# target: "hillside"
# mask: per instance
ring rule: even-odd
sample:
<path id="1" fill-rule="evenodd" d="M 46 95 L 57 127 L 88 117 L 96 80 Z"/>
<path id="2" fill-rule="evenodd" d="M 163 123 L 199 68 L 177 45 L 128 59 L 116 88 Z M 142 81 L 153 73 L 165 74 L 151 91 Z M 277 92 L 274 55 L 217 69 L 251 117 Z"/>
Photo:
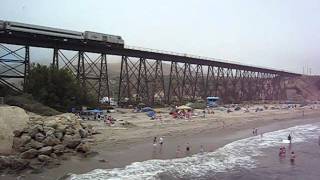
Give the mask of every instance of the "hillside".
<path id="1" fill-rule="evenodd" d="M 111 77 L 115 77 L 120 75 L 121 65 L 121 63 L 108 63 L 108 70 Z M 170 74 L 170 70 L 171 66 L 169 63 L 164 63 L 162 64 L 163 68 L 163 72 L 165 76 Z"/>
<path id="2" fill-rule="evenodd" d="M 320 99 L 320 76 L 303 76 L 295 78 L 286 81 L 286 93 L 289 100 L 304 100 L 319 101 Z"/>

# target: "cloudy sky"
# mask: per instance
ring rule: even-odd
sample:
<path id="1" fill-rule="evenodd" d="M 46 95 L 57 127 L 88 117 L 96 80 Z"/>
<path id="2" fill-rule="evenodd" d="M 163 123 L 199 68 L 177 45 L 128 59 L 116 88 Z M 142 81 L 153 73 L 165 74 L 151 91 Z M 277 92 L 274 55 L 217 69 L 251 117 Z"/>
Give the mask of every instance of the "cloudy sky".
<path id="1" fill-rule="evenodd" d="M 320 55 L 319 51 L 320 43 L 320 0 L 314 0 L 182 0 L 120 0 L 114 1 L 106 0 L 1 0 L 0 13 L 0 19 L 68 29 L 82 31 L 88 30 L 111 34 L 121 35 L 127 45 L 138 46 L 212 57 L 250 64 L 288 70 L 301 73 L 304 65 L 312 68 L 312 74 L 320 74 Z M 40 52 L 40 56 L 46 56 Z"/>

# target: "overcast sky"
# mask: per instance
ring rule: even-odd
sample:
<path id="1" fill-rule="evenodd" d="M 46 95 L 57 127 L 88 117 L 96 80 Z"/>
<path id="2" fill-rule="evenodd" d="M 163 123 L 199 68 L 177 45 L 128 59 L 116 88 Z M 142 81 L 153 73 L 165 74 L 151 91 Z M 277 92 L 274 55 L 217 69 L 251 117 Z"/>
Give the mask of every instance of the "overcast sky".
<path id="1" fill-rule="evenodd" d="M 277 68 L 301 73 L 303 65 L 307 65 L 312 68 L 312 73 L 320 74 L 320 55 L 319 51 L 320 43 L 320 0 L 314 0 L 156 0 L 51 0 L 1 0 L 0 7 L 0 19 L 68 29 L 82 31 L 88 30 L 111 34 L 121 35 L 127 45 L 139 46 L 218 58 L 249 64 Z"/>

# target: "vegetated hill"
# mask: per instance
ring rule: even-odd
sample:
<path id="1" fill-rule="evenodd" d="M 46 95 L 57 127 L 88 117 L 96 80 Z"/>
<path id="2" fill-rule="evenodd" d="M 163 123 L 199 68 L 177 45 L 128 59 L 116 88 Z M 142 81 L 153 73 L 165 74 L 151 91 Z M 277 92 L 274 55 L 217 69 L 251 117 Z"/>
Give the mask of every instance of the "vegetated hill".
<path id="1" fill-rule="evenodd" d="M 119 76 L 120 74 L 121 67 L 121 63 L 108 63 L 108 71 L 110 76 L 112 77 Z M 162 63 L 163 71 L 163 73 L 165 76 L 170 74 L 170 72 L 171 64 L 169 63 Z"/>
<path id="2" fill-rule="evenodd" d="M 50 116 L 60 114 L 62 113 L 58 111 L 43 104 L 37 101 L 29 94 L 21 94 L 23 95 L 11 96 L 6 96 L 5 99 L 5 103 L 8 104 L 6 105 L 17 106 L 31 112 L 42 115 L 46 116 Z"/>
<path id="3" fill-rule="evenodd" d="M 286 84 L 286 94 L 288 99 L 291 100 L 296 100 L 300 101 L 302 100 L 319 101 L 320 99 L 320 76 L 301 76 L 299 77 L 293 78 L 287 81 Z"/>

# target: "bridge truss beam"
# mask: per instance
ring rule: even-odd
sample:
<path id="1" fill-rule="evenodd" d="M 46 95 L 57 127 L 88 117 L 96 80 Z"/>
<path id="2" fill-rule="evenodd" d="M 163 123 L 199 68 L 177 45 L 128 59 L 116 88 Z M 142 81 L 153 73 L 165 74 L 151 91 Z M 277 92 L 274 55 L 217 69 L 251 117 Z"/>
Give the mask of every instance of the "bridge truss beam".
<path id="1" fill-rule="evenodd" d="M 209 96 L 220 96 L 225 103 L 236 103 L 245 101 L 264 100 L 276 100 L 285 99 L 283 75 L 275 73 L 263 71 L 258 71 L 255 67 L 251 70 L 243 69 L 239 69 L 234 66 L 227 67 L 223 66 L 207 64 L 197 64 L 191 60 L 191 63 L 186 62 L 171 61 L 159 59 L 150 59 L 140 56 L 121 56 L 120 78 L 117 93 L 119 103 L 134 104 L 144 103 L 148 105 L 173 104 L 181 104 L 186 102 L 204 99 Z M 53 48 L 52 67 L 67 69 L 72 72 L 86 92 L 93 94 L 99 99 L 103 97 L 110 97 L 113 93 L 111 92 L 110 81 L 108 70 L 108 52 L 98 53 L 90 53 L 83 51 L 73 51 Z M 10 87 L 18 91 L 22 91 L 27 87 L 28 81 L 27 77 L 30 70 L 30 51 L 29 46 L 15 46 L 0 44 L 0 83 Z M 18 86 L 10 81 L 13 77 L 23 80 L 23 87 Z M 163 66 L 170 67 L 170 72 L 164 70 Z"/>
<path id="2" fill-rule="evenodd" d="M 28 80 L 26 77 L 28 76 L 30 69 L 30 50 L 29 46 L 15 46 L 4 44 L 0 44 L 0 84 L 1 84 L 10 88 L 16 92 L 21 92 L 26 89 L 28 84 Z"/>

